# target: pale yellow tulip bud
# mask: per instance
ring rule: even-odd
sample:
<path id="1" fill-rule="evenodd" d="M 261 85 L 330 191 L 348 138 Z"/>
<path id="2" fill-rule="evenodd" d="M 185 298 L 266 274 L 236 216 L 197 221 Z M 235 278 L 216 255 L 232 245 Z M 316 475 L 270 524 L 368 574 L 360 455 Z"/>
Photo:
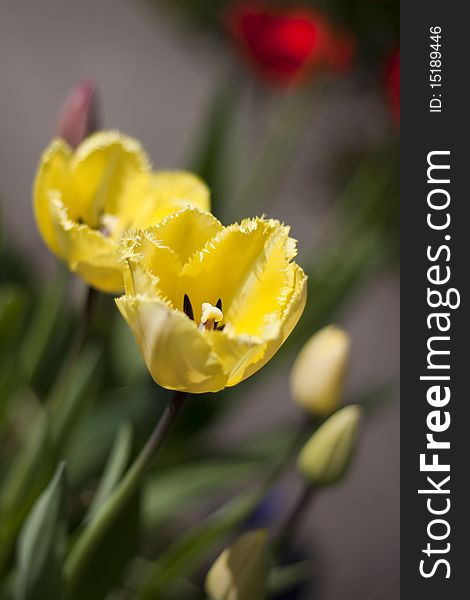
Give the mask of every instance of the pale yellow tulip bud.
<path id="1" fill-rule="evenodd" d="M 218 557 L 208 572 L 205 583 L 205 590 L 211 600 L 264 600 L 266 593 L 266 586 L 269 568 L 269 563 L 266 531 L 261 530 L 249 532 L 240 537 Z"/>
<path id="2" fill-rule="evenodd" d="M 357 405 L 348 405 L 329 417 L 310 438 L 301 451 L 298 458 L 297 466 L 302 475 L 312 484 L 318 486 L 332 485 L 342 478 L 349 466 L 356 448 L 358 435 L 358 426 L 363 410 Z"/>
<path id="3" fill-rule="evenodd" d="M 350 338 L 346 332 L 334 326 L 329 326 L 322 329 L 312 336 L 300 352 L 296 359 L 291 372 L 291 392 L 294 399 L 302 408 L 314 416 L 326 416 L 335 410 L 340 399 L 343 388 L 344 379 L 350 355 Z"/>

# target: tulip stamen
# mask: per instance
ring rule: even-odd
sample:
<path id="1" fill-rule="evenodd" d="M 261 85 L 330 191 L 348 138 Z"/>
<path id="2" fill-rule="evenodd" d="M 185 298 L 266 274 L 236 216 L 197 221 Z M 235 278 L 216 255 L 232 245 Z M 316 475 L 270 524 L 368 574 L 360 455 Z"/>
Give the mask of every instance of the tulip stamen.
<path id="1" fill-rule="evenodd" d="M 190 301 L 189 297 L 186 293 L 184 296 L 183 305 L 183 311 L 190 320 L 194 321 L 194 315 L 192 305 Z"/>
<path id="2" fill-rule="evenodd" d="M 202 303 L 202 313 L 201 320 L 199 326 L 199 330 L 207 330 L 212 331 L 216 328 L 216 324 L 223 320 L 223 313 L 218 306 L 214 306 L 209 303 Z"/>

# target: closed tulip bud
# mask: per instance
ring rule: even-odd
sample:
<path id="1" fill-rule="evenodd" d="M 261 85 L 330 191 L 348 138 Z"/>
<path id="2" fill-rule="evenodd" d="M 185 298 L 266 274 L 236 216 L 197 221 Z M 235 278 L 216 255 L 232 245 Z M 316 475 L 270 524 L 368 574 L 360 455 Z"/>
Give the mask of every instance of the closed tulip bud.
<path id="1" fill-rule="evenodd" d="M 262 600 L 265 596 L 269 564 L 266 532 L 262 530 L 248 532 L 237 539 L 233 545 L 225 549 L 216 560 L 206 576 L 205 589 L 211 600 Z"/>
<path id="2" fill-rule="evenodd" d="M 326 416 L 335 410 L 340 399 L 343 388 L 344 379 L 350 355 L 350 338 L 346 332 L 334 326 L 329 326 L 322 329 L 310 338 L 297 357 L 291 372 L 291 392 L 294 399 L 302 408 L 314 416 Z"/>
<path id="3" fill-rule="evenodd" d="M 356 405 L 350 405 L 343 408 L 328 418 L 311 437 L 300 452 L 297 463 L 298 468 L 302 475 L 312 484 L 316 486 L 324 486 L 334 484 L 342 478 L 350 464 L 356 448 L 358 433 L 358 426 L 363 409 Z"/>
<path id="4" fill-rule="evenodd" d="M 67 98 L 62 108 L 58 121 L 56 129 L 56 135 L 62 138 L 74 149 L 80 144 L 83 139 L 95 131 L 97 127 L 96 90 L 93 83 L 89 81 L 83 81 L 75 87 Z"/>

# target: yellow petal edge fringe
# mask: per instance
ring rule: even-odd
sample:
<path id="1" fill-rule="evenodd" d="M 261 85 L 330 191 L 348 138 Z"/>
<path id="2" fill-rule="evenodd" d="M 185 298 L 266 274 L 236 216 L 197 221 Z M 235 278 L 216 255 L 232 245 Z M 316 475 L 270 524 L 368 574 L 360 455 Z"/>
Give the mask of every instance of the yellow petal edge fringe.
<path id="1" fill-rule="evenodd" d="M 165 388 L 193 393 L 214 392 L 237 384 L 257 371 L 270 360 L 288 336 L 302 314 L 306 300 L 306 277 L 302 269 L 292 260 L 296 254 L 296 243 L 288 234 L 290 229 L 277 221 L 260 218 L 248 219 L 225 228 L 212 214 L 189 208 L 166 217 L 157 225 L 135 233 L 125 238 L 123 252 L 127 267 L 124 273 L 125 295 L 116 300 L 119 309 L 129 325 L 138 343 L 148 369 L 156 382 Z"/>
<path id="2" fill-rule="evenodd" d="M 43 153 L 36 175 L 33 193 L 35 214 L 40 232 L 49 248 L 62 259 L 91 286 L 105 292 L 123 292 L 123 263 L 120 259 L 120 237 L 128 230 L 154 225 L 170 214 L 188 206 L 196 207 L 202 210 L 210 210 L 209 191 L 203 182 L 192 174 L 182 171 L 153 172 L 148 158 L 138 141 L 114 131 L 96 132 L 82 142 L 74 152 L 62 138 L 54 139 Z"/>

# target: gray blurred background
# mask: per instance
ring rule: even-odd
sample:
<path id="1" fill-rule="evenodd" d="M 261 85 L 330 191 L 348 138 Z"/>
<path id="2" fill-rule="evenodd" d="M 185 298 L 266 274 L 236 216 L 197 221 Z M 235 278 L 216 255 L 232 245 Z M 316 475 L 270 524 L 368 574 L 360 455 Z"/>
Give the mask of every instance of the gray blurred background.
<path id="1" fill-rule="evenodd" d="M 31 183 L 40 153 L 51 137 L 60 104 L 75 83 L 84 77 L 91 77 L 99 87 L 103 126 L 117 128 L 142 140 L 157 168 L 184 166 L 203 124 L 213 88 L 219 82 L 225 63 L 208 40 L 192 37 L 166 16 L 130 0 L 72 1 L 49 0 L 42 2 L 3 0 L 0 5 L 0 206 L 11 243 L 34 263 L 40 273 L 50 273 L 54 261 L 36 231 L 31 208 Z M 391 600 L 399 598 L 399 397 L 383 405 L 365 421 L 358 457 L 345 483 L 322 494 L 313 505 L 298 540 L 316 551 L 319 571 L 324 572 L 316 598 L 320 600 Z M 328 203 L 334 193 L 325 182 L 324 168 L 333 149 L 353 149 L 358 140 L 374 142 L 391 134 L 382 101 L 371 90 L 352 78 L 338 83 L 341 88 L 313 119 L 289 172 L 269 207 L 263 208 L 269 215 L 290 223 L 301 250 L 298 262 L 302 263 L 302 247 L 311 247 L 321 235 Z M 398 373 L 399 323 L 399 290 L 396 272 L 384 273 L 370 281 L 339 315 L 337 322 L 352 334 L 354 352 L 348 385 L 350 394 Z M 243 441 L 243 436 L 289 418 L 295 411 L 289 398 L 287 376 L 288 364 L 263 381 L 263 386 L 250 387 L 250 398 L 219 425 L 214 435 Z M 253 122 L 261 132 L 269 119 L 260 112 Z M 293 479 L 290 490 L 294 499 L 299 484 Z M 250 112 L 260 110 L 247 98 Z"/>

